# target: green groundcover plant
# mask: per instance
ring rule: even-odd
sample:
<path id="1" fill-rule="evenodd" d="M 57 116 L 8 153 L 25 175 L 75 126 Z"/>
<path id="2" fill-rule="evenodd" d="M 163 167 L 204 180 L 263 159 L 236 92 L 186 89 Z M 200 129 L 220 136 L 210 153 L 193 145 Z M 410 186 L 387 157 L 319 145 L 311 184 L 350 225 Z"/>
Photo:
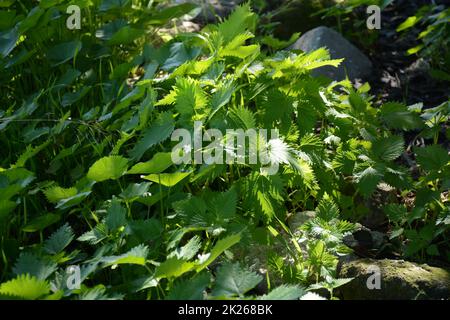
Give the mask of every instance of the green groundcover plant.
<path id="1" fill-rule="evenodd" d="M 450 13 L 450 9 L 442 5 L 431 5 L 422 7 L 414 16 L 409 17 L 402 23 L 398 26 L 397 31 L 404 33 L 414 27 L 420 27 L 421 32 L 417 36 L 417 40 L 422 43 L 406 51 L 408 55 L 417 54 L 430 60 L 432 68 L 430 72 L 432 76 L 440 80 L 450 81 Z"/>
<path id="2" fill-rule="evenodd" d="M 450 181 L 449 154 L 438 142 L 443 135 L 442 124 L 448 121 L 450 102 L 422 111 L 421 105 L 407 106 L 396 101 L 375 107 L 368 83 L 355 90 L 349 81 L 336 82 L 311 76 L 311 70 L 324 66 L 338 66 L 342 60 L 331 60 L 325 47 L 310 53 L 283 51 L 263 52 L 254 35 L 258 18 L 245 3 L 218 25 L 207 25 L 201 32 L 177 34 L 167 41 L 159 36 L 158 29 L 195 9 L 190 5 L 165 6 L 157 1 L 75 1 L 50 0 L 26 5 L 19 1 L 2 2 L 0 44 L 1 85 L 0 136 L 0 234 L 1 272 L 0 297 L 6 299 L 278 299 L 320 298 L 313 291 L 334 299 L 334 289 L 352 280 L 336 277 L 337 258 L 351 252 L 342 239 L 356 228 L 356 224 L 367 212 L 366 202 L 384 186 L 394 194 L 382 205 L 391 225 L 390 236 L 403 256 L 420 261 L 431 257 L 448 262 L 449 210 L 447 192 Z M 276 173 L 268 173 L 263 165 L 240 162 L 220 164 L 173 163 L 172 151 L 177 142 L 170 138 L 176 129 L 194 130 L 194 123 L 202 122 L 203 129 L 218 129 L 225 137 L 227 129 L 279 129 L 278 139 L 257 138 L 255 148 L 264 151 L 270 163 L 280 166 Z M 80 5 L 83 15 L 83 26 L 79 31 L 65 28 L 67 4 Z M 259 247 L 267 263 L 263 273 L 242 258 Z M 288 227 L 290 219 L 299 212 L 314 211 L 314 217 L 298 228 Z M 404 136 L 407 132 L 428 141 L 426 147 L 407 146 Z M 415 170 L 411 173 L 405 159 L 415 162 Z M 200 148 L 201 155 L 210 152 L 206 144 Z"/>

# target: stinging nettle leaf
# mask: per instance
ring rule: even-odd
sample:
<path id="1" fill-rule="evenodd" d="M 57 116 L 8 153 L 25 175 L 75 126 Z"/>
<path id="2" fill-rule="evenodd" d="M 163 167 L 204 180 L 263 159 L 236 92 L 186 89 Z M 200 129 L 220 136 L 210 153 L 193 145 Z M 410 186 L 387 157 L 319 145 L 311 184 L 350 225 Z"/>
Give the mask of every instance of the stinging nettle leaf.
<path id="1" fill-rule="evenodd" d="M 64 188 L 57 186 L 53 186 L 43 191 L 48 201 L 52 203 L 57 203 L 61 200 L 69 198 L 75 196 L 78 192 L 76 188 L 74 187 L 68 188 Z"/>
<path id="2" fill-rule="evenodd" d="M 20 275 L 13 279 L 0 285 L 0 295 L 6 295 L 28 300 L 35 300 L 41 298 L 46 295 L 50 293 L 50 285 L 46 281 L 40 280 L 28 274 L 24 275 Z"/>
<path id="3" fill-rule="evenodd" d="M 447 165 L 450 160 L 450 156 L 449 156 L 447 151 L 439 145 L 431 145 L 433 146 L 428 146 L 424 148 L 415 148 L 414 150 L 417 155 L 417 161 L 420 166 L 425 170 L 429 171 L 442 169 L 443 166 Z"/>
<path id="4" fill-rule="evenodd" d="M 172 187 L 179 183 L 184 179 L 193 173 L 191 172 L 177 172 L 175 173 L 171 173 L 151 174 L 142 178 L 148 180 L 149 180 L 167 187 Z"/>
<path id="5" fill-rule="evenodd" d="M 410 111 L 406 105 L 400 103 L 391 102 L 383 104 L 380 110 L 381 117 L 386 123 L 389 128 L 395 129 L 410 130 L 419 129 L 424 126 L 423 122 L 418 114 Z"/>
<path id="6" fill-rule="evenodd" d="M 164 262 L 159 265 L 156 270 L 155 277 L 159 279 L 164 278 L 175 278 L 179 277 L 185 273 L 193 270 L 195 266 L 195 262 L 189 262 L 185 260 L 174 257 L 168 259 Z"/>
<path id="7" fill-rule="evenodd" d="M 386 161 L 392 161 L 396 159 L 401 156 L 404 151 L 405 146 L 404 145 L 404 139 L 400 136 L 392 136 L 390 137 L 377 139 L 372 145 L 372 149 L 375 155 L 379 158 Z"/>
<path id="8" fill-rule="evenodd" d="M 230 236 L 229 236 L 218 241 L 217 242 L 211 251 L 208 257 L 205 261 L 201 262 L 199 266 L 196 267 L 196 271 L 198 272 L 209 266 L 209 265 L 225 251 L 227 250 L 234 245 L 238 243 L 241 239 L 241 235 L 239 234 L 235 234 Z"/>
<path id="9" fill-rule="evenodd" d="M 51 254 L 57 254 L 61 252 L 71 243 L 75 236 L 72 229 L 68 223 L 66 223 L 54 233 L 44 242 L 44 250 Z"/>
<path id="10" fill-rule="evenodd" d="M 14 266 L 13 269 L 14 274 L 19 275 L 24 274 L 28 274 L 35 277 L 40 280 L 45 280 L 53 273 L 57 270 L 57 264 L 49 259 L 41 257 L 31 253 L 23 252 L 19 257 Z"/>
<path id="11" fill-rule="evenodd" d="M 215 287 L 213 288 L 212 295 L 218 297 L 238 297 L 242 298 L 249 291 L 254 288 L 263 280 L 262 276 L 254 272 L 246 270 L 241 267 L 239 263 L 231 264 L 227 263 L 227 264 L 221 266 L 217 273 Z"/>
<path id="12" fill-rule="evenodd" d="M 259 300 L 296 300 L 305 295 L 306 293 L 305 289 L 301 287 L 294 285 L 282 285 L 274 289 L 269 293 L 259 298 Z"/>
<path id="13" fill-rule="evenodd" d="M 175 257 L 179 259 L 188 260 L 192 259 L 197 253 L 200 249 L 201 247 L 201 241 L 200 237 L 196 236 L 193 237 L 193 238 L 189 240 L 187 244 L 180 248 L 174 251 L 168 255 L 168 258 Z"/>
<path id="14" fill-rule="evenodd" d="M 192 278 L 187 280 L 183 280 L 176 283 L 166 298 L 166 300 L 202 300 L 204 297 L 204 293 L 211 280 L 210 276 L 207 272 L 203 272 L 198 274 Z"/>
<path id="15" fill-rule="evenodd" d="M 239 35 L 249 30 L 251 31 L 255 25 L 256 16 L 251 10 L 249 2 L 237 7 L 236 9 L 225 21 L 218 25 L 218 30 L 223 39 L 225 44 L 229 42 Z"/>
<path id="16" fill-rule="evenodd" d="M 149 248 L 145 245 L 142 244 L 121 255 L 117 256 L 111 256 L 103 257 L 100 261 L 104 263 L 103 267 L 114 266 L 112 265 L 129 264 L 134 264 L 144 266 L 149 252 Z"/>
<path id="17" fill-rule="evenodd" d="M 100 243 L 103 240 L 108 237 L 107 229 L 106 225 L 103 223 L 99 223 L 95 228 L 91 230 L 86 232 L 76 239 L 79 241 L 83 242 L 87 242 L 93 245 Z"/>

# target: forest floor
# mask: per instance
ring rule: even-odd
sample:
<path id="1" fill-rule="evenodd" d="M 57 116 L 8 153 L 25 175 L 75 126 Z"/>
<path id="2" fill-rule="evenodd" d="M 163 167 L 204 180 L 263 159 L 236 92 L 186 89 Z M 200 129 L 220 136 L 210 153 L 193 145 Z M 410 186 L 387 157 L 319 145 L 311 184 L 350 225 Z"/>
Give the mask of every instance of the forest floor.
<path id="1" fill-rule="evenodd" d="M 396 31 L 397 27 L 410 16 L 412 16 L 424 5 L 430 4 L 431 1 L 423 0 L 410 1 L 408 0 L 398 0 L 386 8 L 382 13 L 382 28 L 379 33 L 379 37 L 371 49 L 369 54 L 374 66 L 374 74 L 372 79 L 370 79 L 370 83 L 376 96 L 380 98 L 382 102 L 389 101 L 400 101 L 408 104 L 423 103 L 425 108 L 434 107 L 447 100 L 449 96 L 449 84 L 444 82 L 433 79 L 428 73 L 427 63 L 423 59 L 418 59 L 416 55 L 406 55 L 407 50 L 414 47 L 418 44 L 416 38 L 420 31 L 419 29 L 413 27 L 412 31 L 405 34 L 401 34 Z"/>

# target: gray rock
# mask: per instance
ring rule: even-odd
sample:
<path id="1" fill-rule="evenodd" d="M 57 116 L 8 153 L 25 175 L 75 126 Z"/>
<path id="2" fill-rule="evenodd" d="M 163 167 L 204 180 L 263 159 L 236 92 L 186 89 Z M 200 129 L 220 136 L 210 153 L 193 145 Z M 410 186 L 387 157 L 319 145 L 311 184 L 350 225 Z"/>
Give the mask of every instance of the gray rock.
<path id="1" fill-rule="evenodd" d="M 306 222 L 316 217 L 316 212 L 314 211 L 306 211 L 302 212 L 298 212 L 293 215 L 289 218 L 288 223 L 290 228 L 292 232 L 296 232 L 298 229 L 300 227 Z"/>
<path id="2" fill-rule="evenodd" d="M 450 299 L 450 271 L 441 268 L 433 267 L 424 264 L 420 265 L 415 263 L 399 260 L 392 260 L 386 259 L 382 260 L 347 258 L 340 261 L 338 268 L 338 274 L 340 278 L 356 278 L 338 289 L 343 299 L 358 300 L 401 300 L 424 299 Z M 369 289 L 366 282 L 374 283 L 373 278 L 377 267 L 380 272 L 380 289 L 375 288 Z"/>
<path id="3" fill-rule="evenodd" d="M 325 46 L 329 49 L 332 60 L 333 59 L 345 58 L 344 62 L 337 68 L 326 66 L 313 71 L 313 75 L 323 75 L 338 81 L 345 79 L 346 74 L 350 80 L 363 79 L 368 77 L 372 74 L 373 66 L 370 60 L 357 48 L 337 32 L 327 27 L 322 26 L 309 31 L 306 33 L 292 45 L 290 49 L 294 49 L 301 50 L 305 52 L 310 52 Z"/>

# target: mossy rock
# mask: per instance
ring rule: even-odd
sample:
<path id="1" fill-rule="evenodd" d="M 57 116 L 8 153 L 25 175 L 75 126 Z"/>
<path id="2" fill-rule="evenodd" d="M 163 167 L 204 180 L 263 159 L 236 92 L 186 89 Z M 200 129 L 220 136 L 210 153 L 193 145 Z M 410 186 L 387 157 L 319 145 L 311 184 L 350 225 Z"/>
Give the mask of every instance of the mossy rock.
<path id="1" fill-rule="evenodd" d="M 428 299 L 450 299 L 450 274 L 449 270 L 429 266 L 425 264 L 420 265 L 415 263 L 399 260 L 389 260 L 358 259 L 350 261 L 342 261 L 338 269 L 339 277 L 344 278 L 356 278 L 338 290 L 342 299 L 349 300 L 397 300 Z M 373 277 L 378 267 L 380 272 L 380 287 L 369 289 L 368 282 L 374 284 Z"/>
<path id="2" fill-rule="evenodd" d="M 303 33 L 311 29 L 320 25 L 326 24 L 326 21 L 323 20 L 320 15 L 312 15 L 323 9 L 335 5 L 335 0 L 293 0 L 285 2 L 278 10 L 273 12 L 273 16 L 271 22 L 279 23 L 274 31 L 276 36 L 283 38 L 289 38 L 293 33 L 298 32 Z"/>

